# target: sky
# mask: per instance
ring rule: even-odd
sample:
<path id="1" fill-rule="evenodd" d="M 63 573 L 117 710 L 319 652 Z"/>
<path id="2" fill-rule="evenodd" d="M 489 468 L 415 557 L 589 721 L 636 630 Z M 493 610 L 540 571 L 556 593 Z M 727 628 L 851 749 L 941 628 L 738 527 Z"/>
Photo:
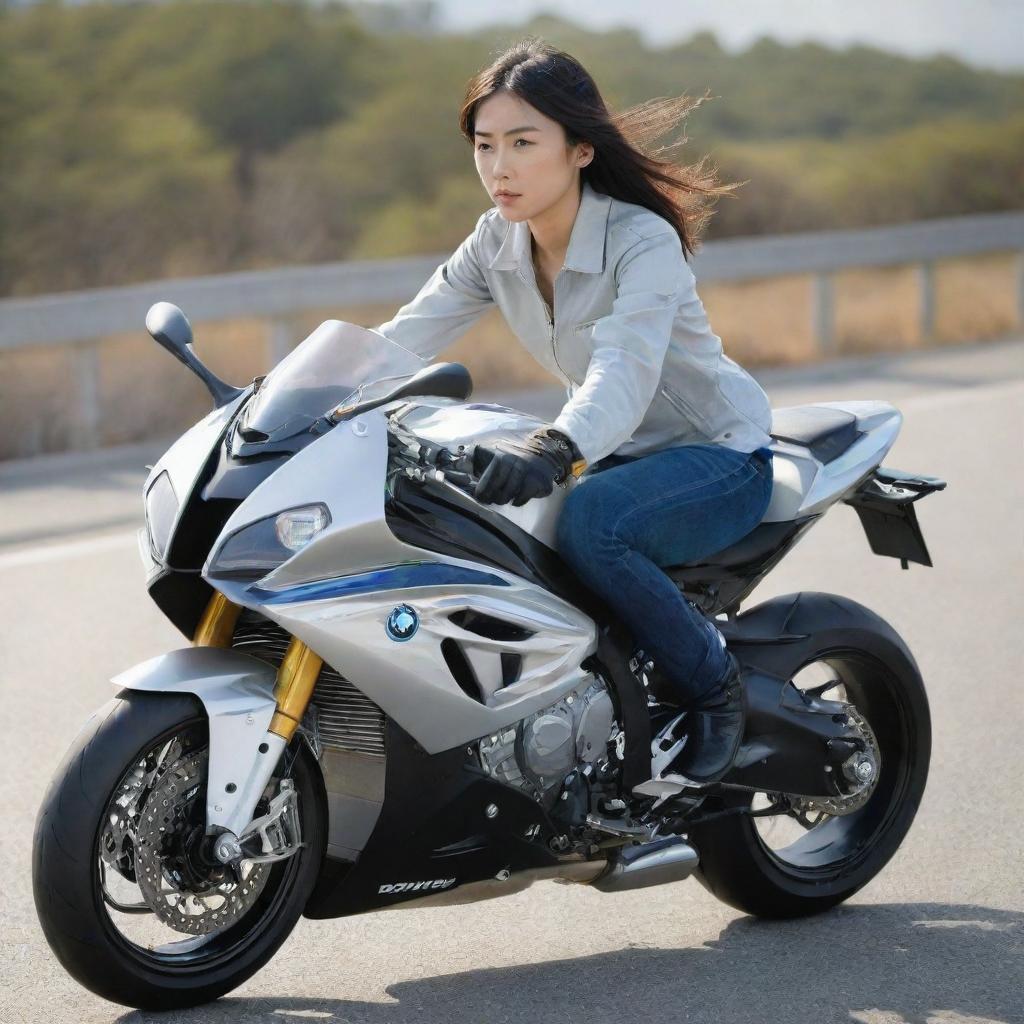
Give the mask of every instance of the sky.
<path id="1" fill-rule="evenodd" d="M 947 52 L 975 66 L 1004 70 L 1024 70 L 1024 0 L 627 0 L 516 0 L 515 5 L 498 5 L 477 0 L 436 0 L 443 28 L 467 29 L 497 22 L 517 24 L 537 13 L 553 13 L 595 29 L 633 26 L 651 46 L 663 46 L 710 29 L 728 50 L 744 49 L 761 35 L 769 35 L 786 44 L 814 40 L 839 49 L 859 42 L 915 57 Z"/>

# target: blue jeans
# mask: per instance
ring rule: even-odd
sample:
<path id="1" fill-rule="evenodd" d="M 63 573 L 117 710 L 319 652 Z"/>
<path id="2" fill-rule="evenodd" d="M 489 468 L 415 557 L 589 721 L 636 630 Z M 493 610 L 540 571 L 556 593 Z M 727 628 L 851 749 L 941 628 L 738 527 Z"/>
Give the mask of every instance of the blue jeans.
<path id="1" fill-rule="evenodd" d="M 730 667 L 718 630 L 682 593 L 662 568 L 693 561 L 717 553 L 744 537 L 758 525 L 770 501 L 773 482 L 772 452 L 768 447 L 746 454 L 718 444 L 695 444 L 669 448 L 638 457 L 608 456 L 587 469 L 564 502 L 557 524 L 557 549 L 582 582 L 605 600 L 631 631 L 635 643 L 654 659 L 659 671 L 676 687 L 681 705 L 691 702 L 715 687 Z"/>

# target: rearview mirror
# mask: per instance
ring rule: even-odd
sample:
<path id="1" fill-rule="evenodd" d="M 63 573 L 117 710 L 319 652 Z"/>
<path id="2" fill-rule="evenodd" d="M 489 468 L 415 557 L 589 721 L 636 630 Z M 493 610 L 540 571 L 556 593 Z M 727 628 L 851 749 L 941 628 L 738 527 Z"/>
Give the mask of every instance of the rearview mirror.
<path id="1" fill-rule="evenodd" d="M 216 409 L 222 407 L 235 399 L 244 389 L 237 388 L 223 381 L 199 360 L 192 348 L 193 336 L 191 324 L 180 308 L 168 302 L 158 302 L 151 306 L 147 313 L 145 321 L 147 330 L 155 340 L 201 379 L 213 396 Z"/>
<path id="2" fill-rule="evenodd" d="M 432 364 L 422 369 L 384 395 L 366 402 L 337 407 L 325 417 L 333 424 L 401 398 L 427 395 L 465 400 L 472 394 L 472 379 L 466 367 L 458 363 L 445 362 Z"/>

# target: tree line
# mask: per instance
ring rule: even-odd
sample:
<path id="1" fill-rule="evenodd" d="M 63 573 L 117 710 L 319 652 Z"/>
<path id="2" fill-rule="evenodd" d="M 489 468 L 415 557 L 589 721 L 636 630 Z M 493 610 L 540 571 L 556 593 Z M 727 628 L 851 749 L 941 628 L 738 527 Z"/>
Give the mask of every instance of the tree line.
<path id="1" fill-rule="evenodd" d="M 846 227 L 1021 207 L 1024 199 L 1024 76 L 976 70 L 948 56 L 916 61 L 860 45 L 839 51 L 815 44 L 786 46 L 764 38 L 740 54 L 729 53 L 707 32 L 671 47 L 652 48 L 633 30 L 594 31 L 561 19 L 540 16 L 524 27 L 500 27 L 469 34 L 373 32 L 342 2 L 315 5 L 294 1 L 63 5 L 52 1 L 0 13 L 0 294 L 21 295 L 250 268 L 452 250 L 490 202 L 474 172 L 471 148 L 457 131 L 457 113 L 466 80 L 499 49 L 524 34 L 538 35 L 578 56 L 594 75 L 608 104 L 619 109 L 656 96 L 711 93 L 684 125 L 689 140 L 674 157 L 691 163 L 708 153 L 725 181 L 744 181 L 734 196 L 719 201 L 707 238 Z"/>

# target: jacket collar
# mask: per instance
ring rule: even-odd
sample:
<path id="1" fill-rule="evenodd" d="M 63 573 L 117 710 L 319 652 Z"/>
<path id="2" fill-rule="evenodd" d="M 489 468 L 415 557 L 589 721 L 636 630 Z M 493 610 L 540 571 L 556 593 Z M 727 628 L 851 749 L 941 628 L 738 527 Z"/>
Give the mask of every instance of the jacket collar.
<path id="1" fill-rule="evenodd" d="M 564 268 L 582 273 L 600 273 L 604 271 L 606 228 L 612 197 L 595 191 L 586 180 L 581 185 L 581 200 L 572 229 L 564 264 Z M 499 250 L 489 264 L 491 270 L 515 270 L 525 263 L 532 267 L 531 236 L 528 222 L 508 222 L 508 228 Z"/>

